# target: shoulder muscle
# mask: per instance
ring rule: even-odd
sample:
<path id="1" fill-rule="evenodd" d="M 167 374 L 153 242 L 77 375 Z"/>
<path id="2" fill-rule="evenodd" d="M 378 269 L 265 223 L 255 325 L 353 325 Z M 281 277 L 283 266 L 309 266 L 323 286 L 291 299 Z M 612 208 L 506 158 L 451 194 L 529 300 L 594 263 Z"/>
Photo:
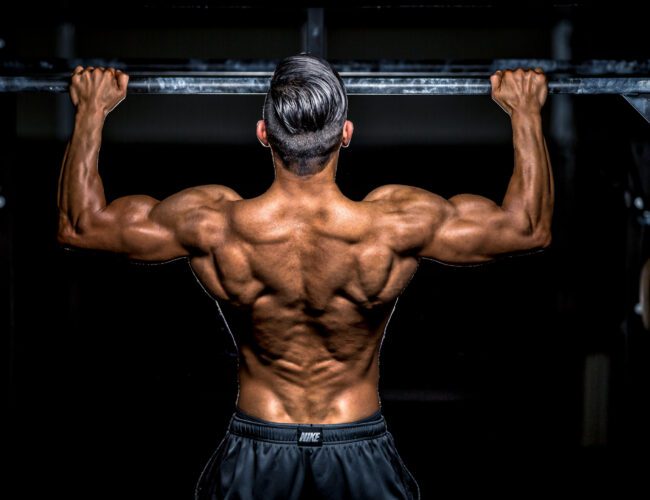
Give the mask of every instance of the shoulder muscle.
<path id="1" fill-rule="evenodd" d="M 225 227 L 225 214 L 230 203 L 243 199 L 233 190 L 221 185 L 208 185 L 188 188 L 166 198 L 152 208 L 150 215 L 151 220 L 174 231 L 183 244 L 191 247 L 204 248 L 209 245 L 208 241 L 222 234 Z"/>
<path id="2" fill-rule="evenodd" d="M 363 201 L 373 203 L 380 216 L 378 219 L 382 232 L 391 238 L 393 248 L 399 252 L 410 252 L 417 251 L 429 242 L 436 228 L 455 211 L 454 206 L 441 196 L 420 188 L 403 185 L 386 185 L 373 190 Z"/>

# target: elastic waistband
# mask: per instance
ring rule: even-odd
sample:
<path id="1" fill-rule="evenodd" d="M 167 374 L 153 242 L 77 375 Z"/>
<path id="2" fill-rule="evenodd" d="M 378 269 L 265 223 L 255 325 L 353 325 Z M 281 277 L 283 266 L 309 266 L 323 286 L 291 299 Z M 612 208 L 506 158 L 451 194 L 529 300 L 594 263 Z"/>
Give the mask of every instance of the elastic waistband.
<path id="1" fill-rule="evenodd" d="M 228 429 L 233 434 L 260 440 L 288 443 L 294 443 L 307 446 L 318 446 L 324 443 L 332 443 L 367 439 L 380 436 L 387 432 L 387 427 L 383 414 L 379 410 L 372 415 L 361 420 L 346 423 L 332 424 L 311 424 L 307 423 L 293 424 L 266 421 L 246 414 L 237 408 L 231 418 Z"/>

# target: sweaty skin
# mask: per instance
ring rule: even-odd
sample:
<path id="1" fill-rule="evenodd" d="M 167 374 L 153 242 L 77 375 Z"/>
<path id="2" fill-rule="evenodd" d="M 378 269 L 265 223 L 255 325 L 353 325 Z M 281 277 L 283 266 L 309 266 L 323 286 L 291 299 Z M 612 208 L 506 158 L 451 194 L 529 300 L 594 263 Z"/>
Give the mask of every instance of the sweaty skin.
<path id="1" fill-rule="evenodd" d="M 414 274 L 422 257 L 454 264 L 483 263 L 504 254 L 543 248 L 550 244 L 554 192 L 551 166 L 539 115 L 547 95 L 546 77 L 540 69 L 496 71 L 491 77 L 492 98 L 511 117 L 514 149 L 514 171 L 501 205 L 480 196 L 465 194 L 446 199 L 417 187 L 397 185 L 380 186 L 358 203 L 345 197 L 334 183 L 339 150 L 331 157 L 325 169 L 316 175 L 301 178 L 288 171 L 274 154 L 275 181 L 263 195 L 244 200 L 233 190 L 217 184 L 188 188 L 161 201 L 142 195 L 121 197 L 107 204 L 97 166 L 104 119 L 125 98 L 129 76 L 118 70 L 78 66 L 73 73 L 70 92 L 76 111 L 74 132 L 65 153 L 58 188 L 59 225 L 58 240 L 61 245 L 121 253 L 140 261 L 160 262 L 186 256 L 197 278 L 211 295 L 230 310 L 239 353 L 239 392 L 236 404 L 247 413 L 269 421 L 289 423 L 340 423 L 364 418 L 380 408 L 378 390 L 380 346 L 386 326 L 398 298 Z M 346 120 L 340 143 L 346 148 L 352 137 L 352 123 Z M 268 147 L 264 120 L 257 123 L 258 140 Z"/>

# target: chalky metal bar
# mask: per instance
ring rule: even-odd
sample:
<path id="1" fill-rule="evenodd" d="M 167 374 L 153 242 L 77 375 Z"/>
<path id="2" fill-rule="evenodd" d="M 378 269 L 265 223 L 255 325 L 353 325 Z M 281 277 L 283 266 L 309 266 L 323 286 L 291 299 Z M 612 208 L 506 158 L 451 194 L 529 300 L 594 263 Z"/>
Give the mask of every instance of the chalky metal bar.
<path id="1" fill-rule="evenodd" d="M 490 93 L 491 86 L 488 78 L 471 78 L 392 73 L 341 73 L 348 94 L 373 95 L 484 95 Z M 267 92 L 271 76 L 268 72 L 238 73 L 159 75 L 140 75 L 136 73 L 130 73 L 129 92 L 153 94 L 263 94 Z M 646 77 L 574 77 L 560 78 L 549 81 L 549 92 L 564 94 L 618 94 L 622 95 L 650 93 L 650 76 Z M 67 92 L 70 79 L 69 73 L 50 76 L 0 76 L 0 92 L 49 92 L 58 93 Z"/>
<path id="2" fill-rule="evenodd" d="M 488 95 L 492 89 L 488 76 L 470 77 L 415 73 L 341 72 L 348 94 L 367 95 Z M 272 72 L 192 72 L 173 74 L 130 73 L 129 92 L 149 94 L 263 94 L 267 92 Z M 550 94 L 571 94 L 582 95 L 615 94 L 622 95 L 649 123 L 650 76 L 613 76 L 575 77 L 549 76 L 548 88 Z M 57 74 L 0 76 L 0 92 L 43 92 L 60 93 L 67 92 L 70 79 L 69 73 Z"/>

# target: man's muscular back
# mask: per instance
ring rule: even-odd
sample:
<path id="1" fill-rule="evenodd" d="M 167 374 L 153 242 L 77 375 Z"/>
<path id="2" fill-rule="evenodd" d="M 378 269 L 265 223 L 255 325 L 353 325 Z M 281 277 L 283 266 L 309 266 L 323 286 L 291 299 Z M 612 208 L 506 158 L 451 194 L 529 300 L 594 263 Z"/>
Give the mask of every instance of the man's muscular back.
<path id="1" fill-rule="evenodd" d="M 244 319 L 233 326 L 240 352 L 240 391 L 238 404 L 243 410 L 271 421 L 290 422 L 318 421 L 323 423 L 363 418 L 379 407 L 377 392 L 379 347 L 383 332 L 397 298 L 417 268 L 417 256 L 406 254 L 395 230 L 391 230 L 389 218 L 396 207 L 380 201 L 353 202 L 334 189 L 327 195 L 316 197 L 289 197 L 271 192 L 254 199 L 227 202 L 214 215 L 228 223 L 206 255 L 191 258 L 191 266 L 205 287 L 217 298 L 231 303 Z"/>

